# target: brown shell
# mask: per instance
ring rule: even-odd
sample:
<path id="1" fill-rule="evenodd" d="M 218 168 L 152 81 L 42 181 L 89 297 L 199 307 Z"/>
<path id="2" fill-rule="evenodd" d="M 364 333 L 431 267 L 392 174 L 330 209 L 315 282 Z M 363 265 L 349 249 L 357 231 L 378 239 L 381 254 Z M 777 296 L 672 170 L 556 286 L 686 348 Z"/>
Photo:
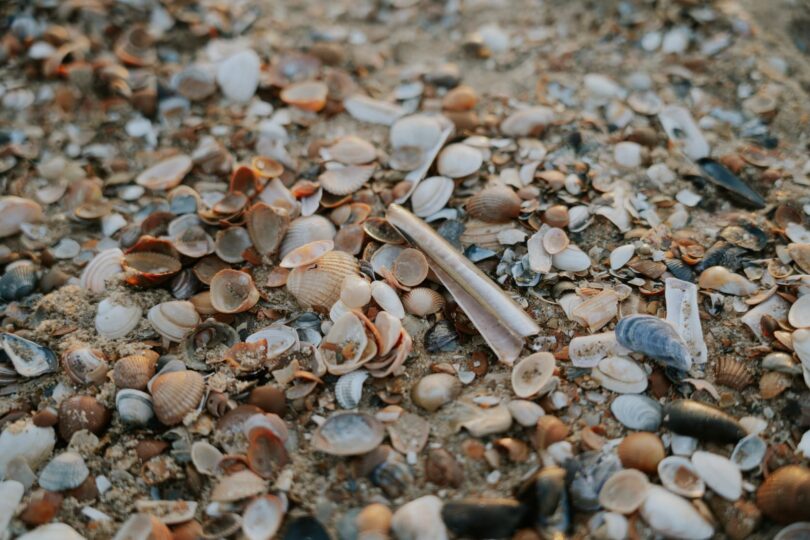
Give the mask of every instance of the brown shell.
<path id="1" fill-rule="evenodd" d="M 288 291 L 304 306 L 328 310 L 339 298 L 343 280 L 346 276 L 359 273 L 359 264 L 355 256 L 339 251 L 332 251 L 327 253 L 312 265 L 296 268 L 291 271 L 288 277 L 286 286 Z"/>
<path id="2" fill-rule="evenodd" d="M 718 362 L 715 369 L 715 382 L 724 386 L 732 388 L 736 390 L 741 390 L 753 383 L 753 377 L 751 373 L 743 363 L 728 357 L 721 357 Z"/>
<path id="3" fill-rule="evenodd" d="M 155 286 L 167 280 L 179 272 L 182 267 L 181 262 L 177 258 L 157 252 L 134 252 L 126 254 L 122 260 L 122 267 L 127 271 L 126 282 L 132 285 L 143 287 L 150 287 Z"/>
<path id="4" fill-rule="evenodd" d="M 258 202 L 249 209 L 245 217 L 247 229 L 254 246 L 261 255 L 269 255 L 275 253 L 278 249 L 286 233 L 290 223 L 290 217 L 287 211 L 270 206 L 262 202 Z"/>
<path id="5" fill-rule="evenodd" d="M 195 409 L 201 402 L 205 389 L 205 382 L 203 376 L 193 371 L 178 371 L 166 373 L 157 377 L 152 384 L 152 392 L 154 411 L 159 421 L 165 425 L 175 425 L 180 423 L 187 414 Z"/>
<path id="6" fill-rule="evenodd" d="M 252 471 L 264 478 L 271 478 L 279 472 L 290 460 L 282 440 L 271 430 L 265 427 L 258 426 L 251 429 L 248 436 L 249 442 L 247 456 L 248 464 Z"/>
<path id="7" fill-rule="evenodd" d="M 536 426 L 536 440 L 538 449 L 544 449 L 554 443 L 562 441 L 570 434 L 570 428 L 557 417 L 550 415 L 546 415 L 539 419 Z"/>
<path id="8" fill-rule="evenodd" d="M 624 467 L 637 469 L 647 474 L 655 474 L 658 464 L 666 455 L 662 440 L 655 434 L 647 432 L 636 432 L 626 436 L 619 445 L 617 449 L 617 453 Z"/>
<path id="9" fill-rule="evenodd" d="M 762 483 L 757 491 L 756 498 L 757 507 L 767 516 L 775 521 L 785 524 L 800 521 L 810 521 L 810 469 L 796 465 L 789 465 L 779 468 L 774 472 Z"/>
<path id="10" fill-rule="evenodd" d="M 775 398 L 791 386 L 791 376 L 781 372 L 775 371 L 771 371 L 764 374 L 759 381 L 760 394 L 763 399 L 770 399 Z"/>
<path id="11" fill-rule="evenodd" d="M 506 187 L 497 186 L 484 189 L 480 192 L 469 199 L 466 205 L 466 209 L 472 217 L 490 223 L 504 223 L 520 216 L 521 201 L 517 194 L 511 189 Z"/>
<path id="12" fill-rule="evenodd" d="M 411 248 L 406 248 L 398 255 L 393 264 L 392 272 L 399 283 L 408 287 L 413 287 L 422 283 L 427 277 L 429 270 L 429 265 L 426 257 L 421 251 Z"/>
<path id="13" fill-rule="evenodd" d="M 92 396 L 72 396 L 62 401 L 59 408 L 59 417 L 58 428 L 60 436 L 66 441 L 70 441 L 73 434 L 80 430 L 85 429 L 97 435 L 101 433 L 106 429 L 111 417 L 110 411 Z"/>
<path id="14" fill-rule="evenodd" d="M 224 269 L 217 273 L 211 281 L 210 288 L 212 306 L 221 313 L 238 313 L 243 312 L 251 308 L 258 302 L 260 295 L 254 284 L 252 277 L 247 273 L 231 269 Z"/>
<path id="15" fill-rule="evenodd" d="M 107 359 L 103 351 L 86 347 L 76 347 L 65 352 L 62 356 L 62 364 L 67 375 L 75 382 L 82 385 L 97 384 L 104 382 L 108 369 Z"/>
<path id="16" fill-rule="evenodd" d="M 149 351 L 142 354 L 128 356 L 120 359 L 115 364 L 113 370 L 113 377 L 116 387 L 123 389 L 127 388 L 141 390 L 145 390 L 148 382 L 155 374 L 157 357 L 156 353 Z"/>

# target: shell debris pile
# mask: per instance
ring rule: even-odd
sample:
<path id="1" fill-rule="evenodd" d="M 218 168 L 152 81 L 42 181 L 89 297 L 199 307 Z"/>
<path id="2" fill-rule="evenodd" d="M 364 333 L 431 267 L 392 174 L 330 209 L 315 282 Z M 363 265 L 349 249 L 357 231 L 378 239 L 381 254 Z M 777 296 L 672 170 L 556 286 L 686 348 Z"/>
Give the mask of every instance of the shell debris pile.
<path id="1" fill-rule="evenodd" d="M 0 535 L 24 539 L 280 539 L 403 540 L 588 538 L 791 539 L 810 537 L 810 127 L 808 19 L 799 2 L 672 0 L 657 2 L 442 2 L 431 0 L 241 2 L 7 0 L 0 7 Z"/>

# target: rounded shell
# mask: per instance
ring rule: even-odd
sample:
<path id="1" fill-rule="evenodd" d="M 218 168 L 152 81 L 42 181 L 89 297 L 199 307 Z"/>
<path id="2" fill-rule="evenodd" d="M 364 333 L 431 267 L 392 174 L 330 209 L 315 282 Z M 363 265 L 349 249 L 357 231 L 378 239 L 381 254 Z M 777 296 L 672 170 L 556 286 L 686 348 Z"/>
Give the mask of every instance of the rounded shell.
<path id="1" fill-rule="evenodd" d="M 85 385 L 92 384 L 99 384 L 105 380 L 108 369 L 106 358 L 102 351 L 85 347 L 79 347 L 68 350 L 62 357 L 62 361 L 65 371 L 74 382 Z"/>
<path id="2" fill-rule="evenodd" d="M 654 531 L 666 537 L 681 538 L 687 538 L 701 540 L 710 538 L 714 532 L 712 525 L 686 500 L 659 486 L 651 485 L 646 498 L 640 509 L 641 515 Z"/>
<path id="3" fill-rule="evenodd" d="M 696 451 L 691 458 L 693 466 L 708 487 L 722 497 L 730 501 L 736 501 L 742 494 L 742 476 L 738 467 L 727 458 L 710 452 Z"/>
<path id="4" fill-rule="evenodd" d="M 334 389 L 336 400 L 341 407 L 345 409 L 353 409 L 357 407 L 362 397 L 362 392 L 363 384 L 370 374 L 363 370 L 358 370 L 342 375 L 337 381 Z"/>
<path id="5" fill-rule="evenodd" d="M 193 164 L 191 157 L 183 154 L 179 154 L 165 159 L 143 171 L 136 177 L 136 183 L 152 190 L 168 190 L 178 185 L 191 169 Z"/>
<path id="6" fill-rule="evenodd" d="M 445 306 L 445 300 L 442 294 L 435 290 L 424 287 L 418 287 L 404 294 L 401 301 L 406 311 L 414 315 L 423 317 L 432 314 L 437 313 Z"/>
<path id="7" fill-rule="evenodd" d="M 763 460 L 767 451 L 767 443 L 756 434 L 752 433 L 740 440 L 735 447 L 731 455 L 730 460 L 742 471 L 747 471 L 756 469 Z"/>
<path id="8" fill-rule="evenodd" d="M 407 287 L 413 287 L 422 283 L 427 277 L 429 270 L 428 262 L 425 256 L 421 251 L 411 248 L 405 248 L 397 257 L 394 261 L 392 270 L 395 277 L 399 283 Z"/>
<path id="9" fill-rule="evenodd" d="M 184 300 L 177 300 L 161 303 L 154 306 L 149 310 L 147 317 L 154 330 L 158 332 L 162 337 L 171 342 L 180 342 L 200 323 L 200 317 L 192 303 Z"/>
<path id="10" fill-rule="evenodd" d="M 154 376 L 156 369 L 157 353 L 148 352 L 142 354 L 132 355 L 122 358 L 115 362 L 113 369 L 113 379 L 117 388 L 142 390 L 146 389 L 148 381 Z"/>
<path id="11" fill-rule="evenodd" d="M 289 224 L 280 249 L 280 255 L 282 258 L 296 248 L 317 240 L 333 240 L 336 234 L 335 226 L 326 218 L 320 215 L 311 215 L 313 216 L 301 217 L 294 220 Z"/>
<path id="12" fill-rule="evenodd" d="M 697 498 L 702 497 L 705 491 L 705 484 L 690 460 L 684 457 L 675 455 L 666 457 L 658 463 L 657 470 L 662 484 L 669 490 L 679 495 L 690 498 Z"/>
<path id="13" fill-rule="evenodd" d="M 439 155 L 438 162 L 438 170 L 441 175 L 452 178 L 458 178 L 470 175 L 478 171 L 484 161 L 481 152 L 473 147 L 463 143 L 455 143 L 444 148 Z"/>
<path id="14" fill-rule="evenodd" d="M 312 265 L 296 268 L 290 272 L 286 285 L 287 289 L 302 305 L 327 310 L 340 298 L 341 286 L 345 278 L 349 275 L 359 274 L 359 264 L 355 257 L 347 253 L 336 251 L 331 251 L 322 256 L 317 262 Z"/>
<path id="15" fill-rule="evenodd" d="M 800 521 L 810 521 L 810 469 L 797 465 L 788 465 L 778 469 L 765 479 L 757 490 L 756 499 L 757 507 L 767 516 L 777 522 L 785 524 Z"/>
<path id="16" fill-rule="evenodd" d="M 274 495 L 266 495 L 255 499 L 248 505 L 243 514 L 242 519 L 242 531 L 248 540 L 265 540 L 274 538 L 281 526 L 285 512 L 285 506 L 280 498 Z"/>
<path id="17" fill-rule="evenodd" d="M 153 401 L 149 394 L 136 389 L 122 389 L 116 395 L 116 409 L 122 422 L 129 425 L 138 426 L 146 426 L 152 419 L 154 415 Z"/>
<path id="18" fill-rule="evenodd" d="M 277 251 L 285 236 L 290 225 L 290 216 L 286 210 L 270 206 L 262 202 L 257 202 L 247 212 L 245 216 L 246 226 L 253 245 L 258 252 L 263 255 L 271 255 Z"/>
<path id="19" fill-rule="evenodd" d="M 354 309 L 358 309 L 367 305 L 371 299 L 371 292 L 370 283 L 364 278 L 358 275 L 348 275 L 344 280 L 341 286 L 340 300 L 348 307 Z"/>
<path id="20" fill-rule="evenodd" d="M 153 380 L 151 387 L 151 391 L 153 399 L 155 413 L 159 421 L 166 425 L 178 425 L 188 413 L 192 411 L 201 403 L 205 390 L 205 381 L 201 375 L 193 371 L 177 371 L 162 374 Z"/>
<path id="21" fill-rule="evenodd" d="M 721 357 L 718 361 L 715 370 L 715 382 L 722 385 L 738 390 L 741 390 L 753 383 L 753 376 L 743 363 L 728 357 Z"/>
<path id="22" fill-rule="evenodd" d="M 40 220 L 43 214 L 41 206 L 36 202 L 32 200 L 15 196 L 2 196 L 0 199 L 0 238 L 4 238 L 19 233 L 21 224 L 34 222 Z"/>
<path id="23" fill-rule="evenodd" d="M 511 189 L 504 186 L 497 186 L 484 189 L 472 197 L 467 201 L 466 208 L 469 214 L 474 218 L 491 223 L 506 223 L 520 215 L 521 205 L 521 201 L 517 194 Z"/>
<path id="24" fill-rule="evenodd" d="M 247 273 L 231 269 L 222 269 L 211 280 L 210 289 L 212 306 L 220 313 L 238 313 L 246 311 L 253 307 L 258 301 L 260 296 L 251 276 Z"/>
<path id="25" fill-rule="evenodd" d="M 405 312 L 402 302 L 394 289 L 389 285 L 382 281 L 375 281 L 371 283 L 371 293 L 373 298 L 382 309 L 400 319 L 404 318 Z"/>
<path id="26" fill-rule="evenodd" d="M 105 290 L 107 281 L 116 275 L 120 274 L 123 270 L 121 265 L 121 261 L 124 255 L 120 249 L 116 248 L 100 251 L 87 265 L 82 272 L 80 279 L 80 286 L 93 292 L 99 293 Z"/>
<path id="27" fill-rule="evenodd" d="M 617 453 L 624 467 L 627 468 L 637 469 L 647 474 L 654 474 L 660 461 L 665 457 L 666 453 L 661 439 L 655 434 L 647 432 L 636 432 L 626 436 L 619 445 L 617 449 Z"/>
<path id="28" fill-rule="evenodd" d="M 116 339 L 124 337 L 132 331 L 137 326 L 140 321 L 142 314 L 141 308 L 136 305 L 124 305 L 116 303 L 109 299 L 104 299 L 98 305 L 95 320 L 95 325 L 96 329 L 101 336 L 107 339 Z"/>
<path id="29" fill-rule="evenodd" d="M 626 394 L 633 393 L 642 393 L 647 387 L 647 375 L 643 368 L 637 363 L 629 358 L 621 356 L 609 356 L 599 361 L 597 366 L 592 369 L 592 376 L 603 387 L 614 392 Z"/>
<path id="30" fill-rule="evenodd" d="M 437 410 L 444 405 L 454 400 L 461 393 L 461 383 L 458 378 L 446 373 L 434 373 L 422 377 L 413 387 L 411 391 L 411 396 L 414 403 L 428 411 L 432 412 Z"/>
<path id="31" fill-rule="evenodd" d="M 62 491 L 78 487 L 88 478 L 89 471 L 81 455 L 74 452 L 64 452 L 53 459 L 44 467 L 39 476 L 39 483 L 41 487 L 50 491 Z"/>
<path id="32" fill-rule="evenodd" d="M 312 443 L 316 450 L 329 454 L 342 456 L 357 455 L 368 453 L 381 444 L 385 434 L 384 426 L 375 418 L 364 413 L 348 412 L 332 414 L 313 434 Z"/>
<path id="33" fill-rule="evenodd" d="M 322 188 L 327 192 L 334 195 L 348 195 L 355 192 L 365 185 L 372 176 L 375 168 L 373 165 L 368 166 L 352 165 L 341 167 L 335 167 L 328 169 L 319 175 L 318 179 Z"/>
<path id="34" fill-rule="evenodd" d="M 334 249 L 335 244 L 333 240 L 316 240 L 293 250 L 284 257 L 280 263 L 281 267 L 290 269 L 311 264 L 330 251 Z"/>
<path id="35" fill-rule="evenodd" d="M 630 429 L 655 432 L 661 424 L 663 414 L 661 405 L 647 396 L 629 394 L 617 397 L 611 404 L 611 411 L 618 421 L 626 427 Z"/>
<path id="36" fill-rule="evenodd" d="M 646 475 L 636 469 L 626 469 L 614 473 L 603 485 L 599 494 L 599 503 L 607 510 L 623 514 L 630 514 L 640 507 L 646 497 L 650 485 Z"/>
<path id="37" fill-rule="evenodd" d="M 58 428 L 60 435 L 65 441 L 69 441 L 75 432 L 85 429 L 97 435 L 105 430 L 110 420 L 110 411 L 94 397 L 88 396 L 73 396 L 63 400 L 59 407 L 59 415 Z"/>
<path id="38" fill-rule="evenodd" d="M 374 146 L 366 140 L 353 135 L 348 135 L 343 137 L 326 149 L 329 158 L 348 165 L 358 165 L 368 163 L 372 161 L 376 158 L 376 150 Z"/>
<path id="39" fill-rule="evenodd" d="M 455 188 L 454 182 L 449 178 L 442 176 L 432 176 L 421 181 L 415 189 L 410 199 L 412 209 L 414 214 L 420 217 L 428 217 L 442 210 L 450 199 Z"/>
<path id="40" fill-rule="evenodd" d="M 548 385 L 554 373 L 556 366 L 556 362 L 554 357 L 551 353 L 545 352 L 538 352 L 522 359 L 514 365 L 511 376 L 512 388 L 516 395 L 521 398 L 526 398 L 537 395 L 544 389 L 549 390 Z"/>

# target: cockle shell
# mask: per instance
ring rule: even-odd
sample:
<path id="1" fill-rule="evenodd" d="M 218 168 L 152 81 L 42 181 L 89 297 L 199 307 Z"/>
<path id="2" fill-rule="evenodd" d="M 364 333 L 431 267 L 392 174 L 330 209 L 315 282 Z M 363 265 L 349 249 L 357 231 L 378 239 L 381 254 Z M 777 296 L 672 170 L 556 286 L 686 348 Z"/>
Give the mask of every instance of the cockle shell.
<path id="1" fill-rule="evenodd" d="M 650 484 L 645 474 L 635 469 L 626 469 L 613 473 L 603 485 L 599 493 L 599 502 L 604 509 L 623 514 L 630 514 L 640 507 L 646 497 Z"/>
<path id="2" fill-rule="evenodd" d="M 153 401 L 149 394 L 132 388 L 125 388 L 118 391 L 115 399 L 116 407 L 120 420 L 125 424 L 136 426 L 147 426 L 155 415 L 154 410 Z"/>
<path id="3" fill-rule="evenodd" d="M 487 222 L 494 223 L 506 223 L 519 216 L 521 208 L 521 200 L 513 190 L 504 186 L 493 186 L 485 189 L 479 192 L 469 199 L 466 204 L 466 208 L 471 217 Z"/>
<path id="4" fill-rule="evenodd" d="M 538 352 L 524 358 L 517 362 L 512 369 L 511 380 L 513 390 L 518 397 L 523 398 L 534 396 L 541 392 L 544 388 L 549 390 L 548 385 L 554 373 L 556 362 L 554 357 L 551 353 L 545 352 Z"/>
<path id="5" fill-rule="evenodd" d="M 372 297 L 382 309 L 388 312 L 398 318 L 402 319 L 405 315 L 405 309 L 399 297 L 394 289 L 386 283 L 381 281 L 375 281 L 371 283 L 371 291 Z"/>
<path id="6" fill-rule="evenodd" d="M 245 343 L 255 343 L 260 341 L 264 341 L 266 348 L 265 354 L 267 360 L 272 360 L 297 347 L 299 342 L 298 335 L 294 328 L 276 323 L 268 327 L 256 331 L 245 339 Z"/>
<path id="7" fill-rule="evenodd" d="M 136 305 L 124 305 L 116 303 L 110 299 L 104 299 L 98 305 L 95 320 L 95 325 L 96 329 L 101 336 L 107 339 L 116 339 L 124 337 L 128 334 L 137 326 L 140 321 L 142 313 L 141 308 Z"/>
<path id="8" fill-rule="evenodd" d="M 102 351 L 85 347 L 78 347 L 68 350 L 62 357 L 62 361 L 65 371 L 72 380 L 79 384 L 99 384 L 105 380 L 108 369 L 106 358 Z"/>
<path id="9" fill-rule="evenodd" d="M 362 397 L 362 390 L 364 381 L 369 377 L 369 373 L 363 370 L 358 370 L 342 375 L 336 383 L 334 389 L 336 400 L 341 407 L 345 409 L 353 409 L 357 407 Z"/>
<path id="10" fill-rule="evenodd" d="M 440 175 L 452 178 L 459 178 L 470 175 L 479 170 L 483 162 L 483 158 L 481 153 L 478 149 L 463 143 L 454 143 L 444 148 L 439 155 L 437 167 Z"/>
<path id="11" fill-rule="evenodd" d="M 6 425 L 0 434 L 0 477 L 5 477 L 7 467 L 10 461 L 20 456 L 25 460 L 32 469 L 36 469 L 51 453 L 56 443 L 55 430 L 51 427 L 38 427 L 30 421 L 19 421 Z"/>
<path id="12" fill-rule="evenodd" d="M 7 266 L 5 272 L 0 279 L 0 299 L 8 301 L 19 300 L 24 298 L 32 293 L 36 287 L 39 277 L 36 265 L 30 261 L 26 260 L 19 260 L 13 262 Z"/>
<path id="13" fill-rule="evenodd" d="M 62 400 L 58 410 L 58 428 L 60 436 L 66 441 L 70 441 L 73 435 L 80 430 L 87 430 L 97 435 L 106 430 L 111 418 L 111 414 L 107 407 L 94 397 L 85 395 L 75 395 Z"/>
<path id="14" fill-rule="evenodd" d="M 176 371 L 158 375 L 151 384 L 151 390 L 155 414 L 160 422 L 166 425 L 175 425 L 180 423 L 187 414 L 197 408 L 203 397 L 205 390 L 205 381 L 201 375 L 193 371 Z"/>
<path id="15" fill-rule="evenodd" d="M 125 279 L 127 283 L 142 287 L 152 287 L 164 282 L 179 272 L 182 267 L 181 263 L 175 256 L 156 252 L 142 251 L 140 252 L 131 252 L 125 255 L 121 263 L 126 272 Z"/>
<path id="16" fill-rule="evenodd" d="M 653 432 L 657 431 L 661 423 L 663 414 L 661 405 L 657 402 L 646 396 L 631 394 L 619 395 L 611 404 L 611 411 L 618 421 L 622 423 L 625 427 L 635 430 L 640 430 Z"/>
<path id="17" fill-rule="evenodd" d="M 689 498 L 697 498 L 702 497 L 705 491 L 705 484 L 698 472 L 690 460 L 678 455 L 666 457 L 659 462 L 657 468 L 658 474 L 662 484 L 669 490 L 676 494 Z"/>
<path id="18" fill-rule="evenodd" d="M 191 157 L 184 154 L 179 154 L 160 161 L 142 172 L 135 179 L 136 183 L 152 190 L 168 190 L 177 186 L 191 169 L 193 165 Z"/>
<path id="19" fill-rule="evenodd" d="M 352 135 L 348 135 L 341 138 L 329 147 L 322 149 L 321 153 L 326 155 L 326 159 L 332 159 L 347 165 L 359 165 L 371 162 L 376 158 L 376 150 L 374 146 L 366 140 L 357 136 Z"/>
<path id="20" fill-rule="evenodd" d="M 164 302 L 150 308 L 147 317 L 153 328 L 165 339 L 171 342 L 180 342 L 200 323 L 200 317 L 192 303 L 184 300 L 178 300 L 174 301 Z"/>
<path id="21" fill-rule="evenodd" d="M 340 412 L 332 415 L 321 425 L 315 430 L 311 442 L 316 450 L 329 454 L 343 456 L 358 455 L 368 453 L 381 444 L 385 434 L 384 426 L 374 417 L 363 413 L 349 412 Z"/>
<path id="22" fill-rule="evenodd" d="M 294 249 L 301 246 L 316 240 L 333 240 L 336 234 L 335 226 L 326 218 L 320 215 L 313 215 L 306 217 L 301 217 L 294 220 L 290 223 L 280 249 L 279 255 L 283 258 Z"/>
<path id="23" fill-rule="evenodd" d="M 2 196 L 0 199 L 0 238 L 4 238 L 18 233 L 22 224 L 39 221 L 43 215 L 42 208 L 37 202 L 30 199 L 14 196 Z"/>
<path id="24" fill-rule="evenodd" d="M 82 484 L 89 475 L 89 471 L 82 457 L 78 454 L 74 452 L 63 452 L 50 461 L 39 474 L 39 483 L 41 487 L 50 491 L 63 491 L 77 487 Z"/>
<path id="25" fill-rule="evenodd" d="M 516 422 L 522 426 L 527 427 L 535 426 L 540 418 L 545 415 L 545 411 L 535 402 L 528 400 L 519 400 L 511 400 L 507 405 L 509 411 Z"/>
<path id="26" fill-rule="evenodd" d="M 150 351 L 142 354 L 132 355 L 122 358 L 115 362 L 113 370 L 113 380 L 118 388 L 128 388 L 140 390 L 146 389 L 148 381 L 155 375 L 157 358 L 157 354 Z"/>
<path id="27" fill-rule="evenodd" d="M 121 261 L 124 255 L 120 249 L 116 248 L 112 248 L 100 252 L 90 261 L 81 274 L 80 283 L 81 287 L 97 293 L 103 292 L 106 288 L 106 282 L 111 278 L 121 273 L 123 269 L 121 265 Z"/>
<path id="28" fill-rule="evenodd" d="M 789 255 L 795 264 L 805 273 L 810 273 L 810 243 L 789 243 L 787 249 Z"/>
<path id="29" fill-rule="evenodd" d="M 451 179 L 443 176 L 432 176 L 421 181 L 418 186 L 414 189 L 410 199 L 412 209 L 414 214 L 420 217 L 428 217 L 438 212 L 444 208 L 452 195 L 455 185 Z"/>
<path id="30" fill-rule="evenodd" d="M 399 507 L 393 515 L 391 525 L 395 537 L 399 540 L 448 540 L 448 532 L 441 514 L 443 503 L 441 499 L 434 495 L 426 495 L 413 500 Z"/>
<path id="31" fill-rule="evenodd" d="M 404 294 L 401 300 L 403 306 L 408 313 L 422 317 L 439 312 L 445 306 L 445 300 L 442 294 L 432 289 L 424 287 L 418 287 Z"/>
<path id="32" fill-rule="evenodd" d="M 216 273 L 210 283 L 211 302 L 215 310 L 222 313 L 239 313 L 249 310 L 258 302 L 260 296 L 251 276 L 247 273 L 231 269 L 224 269 Z"/>
<path id="33" fill-rule="evenodd" d="M 760 485 L 757 491 L 756 498 L 757 507 L 767 516 L 777 522 L 785 524 L 800 521 L 810 521 L 810 471 L 807 467 L 796 465 L 787 465 L 780 468 L 770 474 Z"/>
<path id="34" fill-rule="evenodd" d="M 319 175 L 318 179 L 321 186 L 325 191 L 334 195 L 347 195 L 353 193 L 363 187 L 373 175 L 375 168 L 373 165 L 366 166 L 356 165 L 350 165 L 346 166 L 336 167 L 329 168 Z"/>
<path id="35" fill-rule="evenodd" d="M 686 344 L 671 324 L 664 320 L 653 316 L 643 315 L 631 315 L 620 320 L 616 326 L 615 332 L 617 340 L 622 346 L 632 351 L 641 353 L 656 359 L 671 367 L 688 372 L 691 366 L 692 360 Z"/>
<path id="36" fill-rule="evenodd" d="M 296 268 L 291 271 L 288 277 L 286 286 L 288 291 L 293 295 L 300 304 L 328 311 L 340 297 L 341 286 L 347 275 L 355 275 L 359 273 L 359 263 L 352 255 L 338 251 L 330 251 L 324 255 L 312 265 Z"/>
<path id="37" fill-rule="evenodd" d="M 211 492 L 211 500 L 217 502 L 233 502 L 257 495 L 267 490 L 268 486 L 266 481 L 248 469 L 244 469 L 224 477 L 215 485 Z"/>
<path id="38" fill-rule="evenodd" d="M 659 486 L 650 485 L 647 496 L 640 509 L 641 515 L 654 531 L 667 537 L 678 538 L 687 538 L 698 540 L 710 538 L 714 532 L 713 526 L 686 500 Z"/>
<path id="39" fill-rule="evenodd" d="M 335 375 L 341 375 L 357 369 L 363 364 L 362 359 L 368 343 L 368 338 L 365 332 L 365 327 L 358 317 L 351 312 L 347 312 L 336 321 L 319 346 L 321 354 L 329 372 Z"/>
<path id="40" fill-rule="evenodd" d="M 691 458 L 693 466 L 705 483 L 715 492 L 722 497 L 730 501 L 736 501 L 742 494 L 742 476 L 738 467 L 727 458 L 710 452 L 696 451 Z"/>
<path id="41" fill-rule="evenodd" d="M 753 376 L 743 363 L 730 357 L 721 357 L 717 362 L 715 370 L 715 383 L 730 387 L 737 390 L 741 390 L 753 383 Z"/>
<path id="42" fill-rule="evenodd" d="M 722 266 L 713 266 L 703 271 L 700 276 L 698 282 L 700 288 L 713 290 L 728 294 L 740 296 L 748 296 L 757 292 L 757 286 L 741 275 L 734 273 Z"/>
<path id="43" fill-rule="evenodd" d="M 0 332 L 0 347 L 12 364 L 16 372 L 21 376 L 31 378 L 56 371 L 59 364 L 55 354 L 48 348 L 13 334 Z"/>

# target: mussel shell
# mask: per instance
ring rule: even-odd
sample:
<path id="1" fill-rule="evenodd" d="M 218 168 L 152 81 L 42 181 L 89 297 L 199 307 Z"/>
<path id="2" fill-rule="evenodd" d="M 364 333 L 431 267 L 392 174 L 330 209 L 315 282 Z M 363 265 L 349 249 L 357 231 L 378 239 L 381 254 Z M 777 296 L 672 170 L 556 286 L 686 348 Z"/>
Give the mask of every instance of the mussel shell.
<path id="1" fill-rule="evenodd" d="M 669 429 L 678 434 L 691 436 L 703 441 L 708 441 L 720 443 L 735 443 L 746 436 L 746 431 L 737 420 L 721 410 L 712 406 L 696 401 L 683 399 L 668 403 L 664 411 L 664 425 Z"/>
<path id="2" fill-rule="evenodd" d="M 444 504 L 441 511 L 442 518 L 449 531 L 461 537 L 470 538 L 504 538 L 511 537 L 524 518 L 527 508 L 516 499 L 465 499 L 460 501 L 452 501 Z"/>
<path id="3" fill-rule="evenodd" d="M 723 165 L 711 158 L 705 157 L 697 160 L 697 163 L 711 182 L 727 190 L 749 205 L 757 209 L 763 209 L 766 203 L 763 197 L 742 180 Z"/>
<path id="4" fill-rule="evenodd" d="M 687 372 L 691 368 L 692 359 L 686 344 L 671 324 L 664 320 L 654 316 L 644 315 L 632 315 L 622 318 L 617 324 L 615 330 L 616 338 L 620 345 L 634 352 L 639 352 L 656 359 L 673 368 Z"/>
<path id="5" fill-rule="evenodd" d="M 287 529 L 283 539 L 286 540 L 333 540 L 326 528 L 316 518 L 309 516 L 303 516 L 294 519 L 287 525 Z"/>
<path id="6" fill-rule="evenodd" d="M 24 377 L 35 377 L 58 370 L 58 361 L 55 354 L 50 349 L 16 335 L 3 332 L 0 336 L 0 346 L 5 354 L 12 363 L 17 373 Z"/>
<path id="7" fill-rule="evenodd" d="M 19 261 L 9 266 L 6 271 L 0 279 L 0 298 L 7 301 L 12 301 L 21 299 L 29 295 L 35 290 L 38 278 L 36 268 L 33 263 L 26 261 Z"/>

